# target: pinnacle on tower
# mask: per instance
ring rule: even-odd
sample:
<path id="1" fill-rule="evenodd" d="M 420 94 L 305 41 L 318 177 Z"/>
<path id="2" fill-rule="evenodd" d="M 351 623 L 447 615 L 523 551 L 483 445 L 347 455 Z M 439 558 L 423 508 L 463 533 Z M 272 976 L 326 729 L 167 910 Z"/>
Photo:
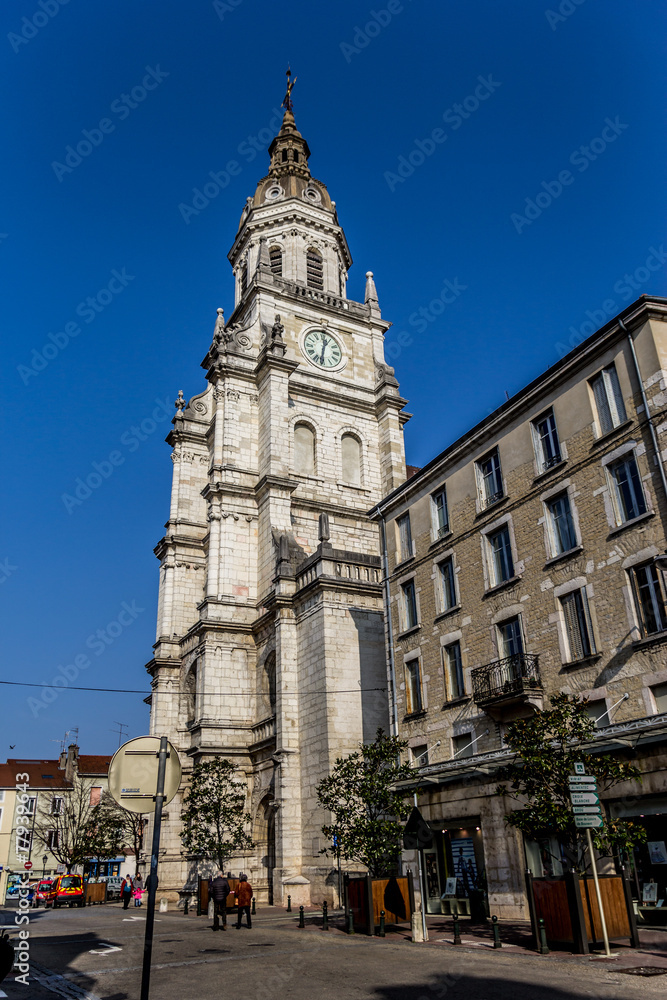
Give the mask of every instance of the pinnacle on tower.
<path id="1" fill-rule="evenodd" d="M 269 147 L 269 153 L 271 157 L 269 176 L 275 179 L 291 175 L 309 178 L 308 159 L 310 155 L 310 150 L 306 141 L 296 127 L 295 123 L 291 93 L 296 81 L 296 77 L 291 81 L 291 71 L 288 67 L 287 74 L 288 79 L 286 93 L 281 105 L 285 110 L 282 125 L 279 133 L 272 141 Z"/>

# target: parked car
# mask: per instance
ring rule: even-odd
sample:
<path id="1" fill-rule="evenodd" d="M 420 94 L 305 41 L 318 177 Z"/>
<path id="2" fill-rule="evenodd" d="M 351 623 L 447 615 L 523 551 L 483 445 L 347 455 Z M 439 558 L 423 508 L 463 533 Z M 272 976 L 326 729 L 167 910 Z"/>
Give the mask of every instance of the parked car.
<path id="1" fill-rule="evenodd" d="M 34 906 L 37 907 L 41 904 L 45 905 L 54 898 L 52 894 L 54 887 L 55 880 L 51 878 L 47 878 L 39 881 L 35 887 L 34 896 Z"/>
<path id="2" fill-rule="evenodd" d="M 109 876 L 106 878 L 107 892 L 107 899 L 120 898 L 120 888 L 123 880 L 121 876 Z"/>
<path id="3" fill-rule="evenodd" d="M 81 907 L 85 906 L 84 887 L 83 876 L 72 874 L 59 875 L 52 889 L 49 894 L 52 898 L 52 904 L 54 908 L 64 905 L 77 905 Z"/>

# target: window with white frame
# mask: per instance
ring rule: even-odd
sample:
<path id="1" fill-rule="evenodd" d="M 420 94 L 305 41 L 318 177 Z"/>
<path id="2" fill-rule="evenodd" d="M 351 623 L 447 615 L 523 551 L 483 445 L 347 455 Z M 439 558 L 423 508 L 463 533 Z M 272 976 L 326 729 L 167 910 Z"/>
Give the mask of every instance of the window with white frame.
<path id="1" fill-rule="evenodd" d="M 396 522 L 398 530 L 399 554 L 399 562 L 402 562 L 412 557 L 413 553 L 413 547 L 411 529 L 410 515 L 409 512 L 397 518 Z"/>
<path id="2" fill-rule="evenodd" d="M 636 609 L 643 635 L 647 636 L 667 630 L 667 616 L 665 612 L 665 600 L 663 580 L 661 573 L 653 562 L 632 567 L 630 573 Z"/>
<path id="3" fill-rule="evenodd" d="M 659 714 L 667 713 L 667 683 L 663 683 L 650 688 L 655 703 L 656 713 Z"/>
<path id="4" fill-rule="evenodd" d="M 51 806 L 50 811 L 52 815 L 61 815 L 63 807 L 63 798 L 55 796 L 51 801 Z"/>
<path id="5" fill-rule="evenodd" d="M 610 721 L 606 701 L 602 699 L 591 700 L 586 702 L 586 710 L 590 718 L 597 728 L 602 728 L 610 725 Z"/>
<path id="6" fill-rule="evenodd" d="M 497 447 L 476 463 L 480 495 L 482 507 L 488 507 L 503 497 L 504 491 L 499 453 Z"/>
<path id="7" fill-rule="evenodd" d="M 59 832 L 56 830 L 48 830 L 47 832 L 46 845 L 47 849 L 52 850 L 58 848 L 60 840 L 59 836 Z"/>
<path id="8" fill-rule="evenodd" d="M 436 537 L 440 538 L 446 534 L 449 530 L 449 518 L 446 491 L 445 486 L 443 488 L 434 493 L 431 498 L 434 523 Z"/>
<path id="9" fill-rule="evenodd" d="M 507 524 L 503 524 L 499 529 L 485 536 L 489 554 L 490 586 L 495 586 L 514 577 L 514 567 L 509 528 Z"/>
<path id="10" fill-rule="evenodd" d="M 23 815 L 33 816 L 35 812 L 37 799 L 37 796 L 30 796 L 25 800 L 24 804 Z"/>
<path id="11" fill-rule="evenodd" d="M 608 470 L 611 481 L 613 498 L 617 522 L 619 525 L 645 514 L 647 510 L 647 506 L 639 471 L 634 453 L 628 453 L 624 457 L 608 466 Z"/>
<path id="12" fill-rule="evenodd" d="M 418 625 L 415 581 L 412 579 L 401 585 L 402 599 L 402 631 L 408 630 Z"/>
<path id="13" fill-rule="evenodd" d="M 576 662 L 594 654 L 596 649 L 587 596 L 585 588 L 581 588 L 563 595 L 560 599 L 564 620 L 568 662 Z"/>
<path id="14" fill-rule="evenodd" d="M 564 492 L 546 501 L 551 549 L 551 555 L 554 557 L 569 551 L 577 546 L 577 540 L 569 495 L 565 490 Z"/>
<path id="15" fill-rule="evenodd" d="M 553 410 L 550 410 L 532 422 L 533 436 L 538 463 L 540 471 L 545 471 L 562 461 L 561 449 Z"/>
<path id="16" fill-rule="evenodd" d="M 416 658 L 405 663 L 406 714 L 415 714 L 423 711 L 423 704 L 420 660 Z"/>
<path id="17" fill-rule="evenodd" d="M 596 375 L 590 382 L 596 405 L 600 433 L 605 434 L 621 424 L 627 419 L 626 412 L 615 365 L 611 364 Z"/>
<path id="18" fill-rule="evenodd" d="M 457 603 L 456 587 L 454 565 L 453 557 L 449 557 L 438 564 L 439 575 L 440 579 L 440 594 L 442 613 L 456 607 Z"/>
<path id="19" fill-rule="evenodd" d="M 499 643 L 498 647 L 500 658 L 518 657 L 522 655 L 524 651 L 523 637 L 520 616 L 514 616 L 497 625 Z"/>
<path id="20" fill-rule="evenodd" d="M 445 681 L 446 701 L 452 701 L 465 697 L 465 691 L 460 642 L 456 641 L 443 647 L 443 664 Z"/>

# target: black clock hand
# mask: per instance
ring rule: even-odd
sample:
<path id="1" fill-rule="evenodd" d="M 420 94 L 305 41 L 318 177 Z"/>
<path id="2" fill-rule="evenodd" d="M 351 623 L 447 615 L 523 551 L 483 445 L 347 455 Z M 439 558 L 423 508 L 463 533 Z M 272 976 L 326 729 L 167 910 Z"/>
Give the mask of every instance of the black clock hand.
<path id="1" fill-rule="evenodd" d="M 321 356 L 320 359 L 320 364 L 323 364 L 324 360 L 324 354 L 327 346 L 326 341 L 323 337 L 322 339 L 322 343 L 323 343 Z"/>

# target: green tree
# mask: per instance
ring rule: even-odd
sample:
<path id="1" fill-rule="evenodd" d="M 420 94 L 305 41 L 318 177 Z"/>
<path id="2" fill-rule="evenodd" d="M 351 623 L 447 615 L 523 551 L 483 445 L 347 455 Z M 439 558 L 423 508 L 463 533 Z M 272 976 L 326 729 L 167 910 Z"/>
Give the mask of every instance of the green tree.
<path id="1" fill-rule="evenodd" d="M 411 811 L 405 793 L 395 790 L 396 782 L 414 777 L 414 770 L 409 764 L 400 762 L 400 754 L 407 748 L 407 741 L 385 735 L 382 729 L 378 729 L 374 743 L 360 744 L 358 750 L 344 758 L 338 758 L 330 775 L 318 783 L 317 792 L 319 803 L 332 814 L 332 822 L 321 827 L 324 835 L 331 840 L 331 847 L 322 852 L 336 854 L 364 865 L 374 877 L 389 873 L 395 864 L 402 842 L 403 822 Z"/>
<path id="2" fill-rule="evenodd" d="M 185 848 L 190 854 L 212 861 L 223 871 L 230 856 L 236 853 L 253 850 L 254 844 L 247 830 L 252 819 L 249 813 L 243 811 L 246 799 L 246 783 L 240 779 L 237 765 L 220 757 L 194 764 L 190 786 L 186 792 L 182 814 L 183 826 L 181 838 Z"/>
<path id="3" fill-rule="evenodd" d="M 604 754 L 592 754 L 582 747 L 593 740 L 595 724 L 588 714 L 585 702 L 571 700 L 564 693 L 551 697 L 551 708 L 542 711 L 538 710 L 532 717 L 515 721 L 506 726 L 505 743 L 519 758 L 501 770 L 502 783 L 496 787 L 496 794 L 506 795 L 518 802 L 521 807 L 505 815 L 506 822 L 532 839 L 555 833 L 564 846 L 574 868 L 581 868 L 578 835 L 569 793 L 569 776 L 575 773 L 574 765 L 578 760 L 584 763 L 586 773 L 597 777 L 599 791 L 604 792 L 623 781 L 641 779 L 641 772 L 632 764 Z M 629 853 L 634 845 L 647 839 L 642 825 L 629 821 L 605 819 L 604 826 L 592 832 L 596 849 L 602 854 Z"/>

